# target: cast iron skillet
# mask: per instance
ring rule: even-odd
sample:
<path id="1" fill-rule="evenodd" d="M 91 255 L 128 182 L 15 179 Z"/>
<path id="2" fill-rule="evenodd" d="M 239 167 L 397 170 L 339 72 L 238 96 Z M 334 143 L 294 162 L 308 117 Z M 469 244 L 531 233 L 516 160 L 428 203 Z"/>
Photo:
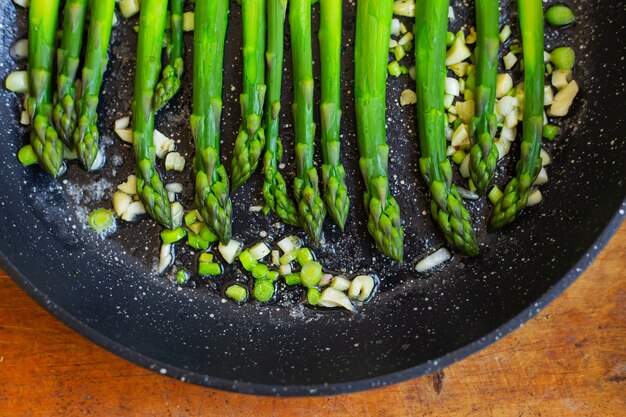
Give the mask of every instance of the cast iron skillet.
<path id="1" fill-rule="evenodd" d="M 516 224 L 496 233 L 480 233 L 481 256 L 475 260 L 457 256 L 444 268 L 422 277 L 410 271 L 416 258 L 444 245 L 427 214 L 427 192 L 418 174 L 414 108 L 397 106 L 398 93 L 413 84 L 407 76 L 389 81 L 389 132 L 392 187 L 402 209 L 406 230 L 406 264 L 396 266 L 376 254 L 367 235 L 361 198 L 363 187 L 358 170 L 352 104 L 354 4 L 345 1 L 344 62 L 344 154 L 353 206 L 345 235 L 326 222 L 326 245 L 316 252 L 330 268 L 378 272 L 383 279 L 378 295 L 357 314 L 334 310 L 317 310 L 294 305 L 301 293 L 283 290 L 279 299 L 268 306 L 223 302 L 218 290 L 225 280 L 243 279 L 232 267 L 221 280 L 196 279 L 180 290 L 168 278 L 151 273 L 158 250 L 158 228 L 150 221 L 121 226 L 114 236 L 102 241 L 84 228 L 86 212 L 95 207 L 108 207 L 113 187 L 133 171 L 131 149 L 113 137 L 113 120 L 129 114 L 134 62 L 134 19 L 116 29 L 100 109 L 100 123 L 109 162 L 102 172 L 88 176 L 72 163 L 62 181 L 51 181 L 37 168 L 23 168 L 14 156 L 27 137 L 27 130 L 17 124 L 20 98 L 2 89 L 0 160 L 0 265 L 38 302 L 75 330 L 104 347 L 140 365 L 169 376 L 220 389 L 267 395 L 320 395 L 356 391 L 385 385 L 426 374 L 466 357 L 517 328 L 563 291 L 594 258 L 623 220 L 626 191 L 623 94 L 624 76 L 624 2 L 576 2 L 577 23 L 555 42 L 553 28 L 547 28 L 548 45 L 572 43 L 578 51 L 577 78 L 583 89 L 557 142 L 547 145 L 555 162 L 549 167 L 550 182 L 541 188 L 546 202 L 525 212 Z M 239 119 L 237 95 L 240 90 L 240 10 L 233 2 L 226 57 L 223 130 L 225 158 L 229 156 Z M 275 218 L 247 212 L 250 205 L 262 204 L 259 174 L 235 194 L 235 235 L 251 244 L 263 230 L 273 239 L 296 231 L 274 226 Z M 158 117 L 157 128 L 180 141 L 179 147 L 189 154 L 190 59 L 183 91 Z M 7 0 L 1 5 L 0 78 L 26 63 L 13 61 L 7 52 L 14 41 L 26 35 L 26 13 Z M 286 110 L 282 135 L 286 148 L 286 175 L 293 177 L 291 114 Z M 484 230 L 489 207 L 470 203 L 479 230 Z M 502 186 L 511 175 L 513 164 L 506 158 L 496 180 Z M 289 109 L 292 79 L 286 71 L 284 109 Z M 514 2 L 503 2 L 505 13 L 515 19 Z M 177 261 L 191 268 L 195 257 L 187 254 Z M 460 7 L 456 7 L 458 18 L 452 25 L 456 30 L 464 23 Z M 189 173 L 185 173 L 174 179 L 190 183 Z M 189 207 L 192 196 L 186 193 L 181 200 Z M 188 33 L 187 50 L 193 44 Z M 286 68 L 290 68 L 288 44 Z"/>

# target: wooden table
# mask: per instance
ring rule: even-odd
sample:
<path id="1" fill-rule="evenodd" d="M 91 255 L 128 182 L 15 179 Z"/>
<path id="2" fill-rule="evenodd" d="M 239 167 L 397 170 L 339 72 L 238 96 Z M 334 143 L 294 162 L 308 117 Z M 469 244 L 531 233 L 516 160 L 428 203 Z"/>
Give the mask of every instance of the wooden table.
<path id="1" fill-rule="evenodd" d="M 522 328 L 479 353 L 438 373 L 386 388 L 355 394 L 321 398 L 281 399 L 238 395 L 194 386 L 152 373 L 115 356 L 91 343 L 52 317 L 27 296 L 0 271 L 0 416 L 221 416 L 316 416 L 327 415 L 368 417 L 401 416 L 590 416 L 605 417 L 626 416 L 626 223 L 588 270 L 557 300 Z"/>

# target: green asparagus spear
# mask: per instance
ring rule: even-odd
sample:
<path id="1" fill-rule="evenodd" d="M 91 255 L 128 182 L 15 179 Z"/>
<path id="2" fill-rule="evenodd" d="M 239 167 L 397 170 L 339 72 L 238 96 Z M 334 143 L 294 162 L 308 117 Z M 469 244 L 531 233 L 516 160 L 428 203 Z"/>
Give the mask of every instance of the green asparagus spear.
<path id="1" fill-rule="evenodd" d="M 137 59 L 135 81 L 133 120 L 133 139 L 137 165 L 136 171 L 137 181 L 137 192 L 143 202 L 147 212 L 159 223 L 166 228 L 173 228 L 170 204 L 167 194 L 155 164 L 155 147 L 153 141 L 155 108 L 154 103 L 155 87 L 157 83 L 161 67 L 161 56 L 167 9 L 167 0 L 141 0 L 140 23 L 137 48 Z"/>
<path id="2" fill-rule="evenodd" d="M 252 174 L 256 170 L 260 155 L 265 145 L 265 133 L 261 123 L 266 89 L 264 65 L 266 34 L 266 0 L 242 0 L 243 36 L 243 54 L 244 58 L 243 67 L 244 78 L 243 87 L 243 92 L 240 96 L 242 116 L 242 123 L 235 144 L 232 161 L 232 185 L 233 191 L 244 183 Z"/>
<path id="3" fill-rule="evenodd" d="M 55 127 L 60 137 L 68 147 L 73 147 L 72 137 L 76 124 L 75 101 L 78 99 L 75 84 L 79 65 L 88 0 L 67 0 L 65 6 L 61 46 L 57 51 L 57 88 L 56 103 L 53 115 Z"/>
<path id="4" fill-rule="evenodd" d="M 108 61 L 107 56 L 115 6 L 115 0 L 100 0 L 92 2 L 86 49 L 85 63 L 82 73 L 82 95 L 78 103 L 77 125 L 73 135 L 73 140 L 79 160 L 86 170 L 96 169 L 101 165 L 98 161 L 100 140 L 97 124 L 97 110 L 102 80 Z"/>
<path id="5" fill-rule="evenodd" d="M 320 14 L 321 20 L 319 32 L 322 85 L 320 114 L 321 114 L 321 136 L 323 163 L 322 168 L 322 177 L 324 185 L 324 198 L 329 214 L 337 225 L 343 230 L 346 222 L 350 204 L 345 181 L 345 170 L 340 161 L 340 126 L 342 113 L 340 96 L 341 90 L 341 57 L 342 35 L 342 0 L 320 0 Z"/>
<path id="6" fill-rule="evenodd" d="M 278 165 L 282 158 L 282 145 L 279 136 L 279 127 L 281 104 L 282 77 L 284 50 L 284 31 L 286 8 L 289 0 L 268 0 L 267 11 L 268 30 L 266 59 L 267 63 L 267 95 L 265 104 L 266 108 L 265 122 L 266 142 L 264 161 L 264 180 L 263 193 L 267 208 L 273 212 L 286 223 L 296 226 L 300 224 L 298 209 L 291 198 L 289 198 L 285 180 L 278 169 Z"/>
<path id="7" fill-rule="evenodd" d="M 195 5 L 193 91 L 193 112 L 190 122 L 196 150 L 194 165 L 196 180 L 196 203 L 206 223 L 219 238 L 222 243 L 227 244 L 231 237 L 232 204 L 229 195 L 229 181 L 227 173 L 220 160 L 220 127 L 222 107 L 222 89 L 223 59 L 230 0 L 196 0 Z"/>
<path id="8" fill-rule="evenodd" d="M 394 0 L 358 0 L 357 5 L 357 15 L 355 49 L 355 100 L 357 124 L 357 138 L 360 155 L 360 167 L 366 186 L 364 197 L 365 206 L 369 215 L 368 229 L 380 251 L 391 258 L 399 261 L 403 260 L 403 241 L 404 233 L 401 223 L 399 206 L 391 194 L 388 175 L 388 160 L 389 148 L 386 141 L 386 81 L 388 57 L 388 49 Z"/>
<path id="9" fill-rule="evenodd" d="M 33 129 L 30 136 L 30 142 L 40 164 L 47 173 L 56 178 L 66 169 L 63 160 L 63 144 L 51 123 L 52 109 L 52 74 L 55 52 L 56 29 L 59 5 L 59 0 L 31 0 L 29 14 L 29 60 L 28 64 L 29 80 L 29 97 L 27 101 L 27 110 L 30 116 Z"/>
<path id="10" fill-rule="evenodd" d="M 507 185 L 504 191 L 504 195 L 494 208 L 489 224 L 493 228 L 500 228 L 514 221 L 527 204 L 532 185 L 542 168 L 540 154 L 543 123 L 544 81 L 544 51 L 543 12 L 541 0 L 518 0 L 519 17 L 522 37 L 525 79 L 525 94 L 523 124 L 523 137 L 520 158 L 516 166 L 516 176 Z"/>
<path id="11" fill-rule="evenodd" d="M 494 143 L 494 137 L 497 127 L 497 120 L 494 111 L 495 104 L 498 62 L 499 34 L 499 0 L 476 0 L 477 40 L 475 52 L 476 58 L 476 85 L 475 89 L 476 109 L 475 116 L 472 120 L 470 129 L 472 144 L 470 155 L 469 171 L 471 180 L 476 188 L 478 194 L 483 194 L 493 181 L 497 162 L 499 157 L 498 150 Z"/>
<path id="12" fill-rule="evenodd" d="M 446 119 L 443 100 L 446 71 L 445 61 L 449 0 L 423 0 L 420 6 L 416 8 L 415 40 L 418 119 L 421 152 L 420 167 L 422 175 L 429 186 L 432 195 L 431 213 L 435 221 L 443 231 L 447 241 L 467 255 L 477 255 L 479 251 L 470 217 L 456 188 L 452 183 L 452 171 L 450 163 L 446 156 L 446 140 L 444 130 Z"/>
<path id="13" fill-rule="evenodd" d="M 165 106 L 180 89 L 181 79 L 184 69 L 183 52 L 184 54 L 183 31 L 183 23 L 182 21 L 184 0 L 169 0 L 170 6 L 170 39 L 167 50 L 169 63 L 163 70 L 160 82 L 156 85 L 155 100 L 155 108 L 158 110 Z"/>
<path id="14" fill-rule="evenodd" d="M 311 18 L 311 0 L 292 0 L 289 13 L 294 83 L 294 97 L 293 112 L 295 132 L 296 176 L 294 183 L 295 195 L 302 225 L 311 238 L 316 242 L 320 242 L 323 222 L 326 212 L 324 203 L 320 196 L 317 171 L 313 163 L 314 153 L 315 130 L 316 126 L 313 120 L 314 86 L 312 71 L 312 41 Z"/>

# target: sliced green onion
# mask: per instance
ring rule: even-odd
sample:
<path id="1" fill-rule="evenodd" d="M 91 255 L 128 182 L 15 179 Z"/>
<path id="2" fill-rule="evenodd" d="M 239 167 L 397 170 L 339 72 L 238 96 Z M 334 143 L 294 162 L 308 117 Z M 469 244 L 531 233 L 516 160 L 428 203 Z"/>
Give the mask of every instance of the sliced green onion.
<path id="1" fill-rule="evenodd" d="M 279 258 L 279 261 L 281 265 L 285 265 L 290 263 L 294 261 L 297 258 L 298 250 L 293 250 L 291 251 L 286 253 Z"/>
<path id="2" fill-rule="evenodd" d="M 315 306 L 319 303 L 321 296 L 321 291 L 317 288 L 308 288 L 307 291 L 307 300 L 308 304 Z"/>
<path id="3" fill-rule="evenodd" d="M 179 285 L 183 285 L 188 281 L 189 277 L 189 273 L 183 268 L 178 270 L 176 275 L 177 279 L 177 284 Z"/>
<path id="4" fill-rule="evenodd" d="M 259 263 L 252 268 L 251 272 L 253 277 L 258 280 L 261 279 L 265 279 L 269 273 L 269 269 L 267 265 L 260 263 Z"/>
<path id="5" fill-rule="evenodd" d="M 194 30 L 195 24 L 194 12 L 187 12 L 183 13 L 183 31 L 187 32 L 192 31 Z"/>
<path id="6" fill-rule="evenodd" d="M 505 43 L 510 37 L 511 35 L 511 28 L 507 23 L 502 29 L 499 34 L 499 38 L 501 43 Z"/>
<path id="7" fill-rule="evenodd" d="M 239 260 L 246 271 L 252 271 L 254 267 L 256 267 L 258 263 L 257 262 L 251 254 L 249 250 L 247 249 L 246 249 L 239 254 Z"/>
<path id="8" fill-rule="evenodd" d="M 229 286 L 225 291 L 225 295 L 230 298 L 238 302 L 242 302 L 246 300 L 248 296 L 247 289 L 241 285 L 235 284 Z"/>
<path id="9" fill-rule="evenodd" d="M 201 253 L 198 259 L 198 262 L 201 263 L 212 263 L 214 260 L 214 255 L 211 253 L 205 252 L 207 253 Z"/>
<path id="10" fill-rule="evenodd" d="M 275 290 L 274 283 L 269 280 L 262 279 L 255 281 L 253 289 L 253 294 L 255 299 L 260 302 L 266 302 L 270 300 L 274 296 Z"/>
<path id="11" fill-rule="evenodd" d="M 558 133 L 558 129 L 559 130 L 557 126 L 550 124 L 548 124 L 543 126 L 542 136 L 546 139 L 550 140 L 554 140 L 554 139 Z"/>
<path id="12" fill-rule="evenodd" d="M 199 275 L 206 276 L 217 276 L 222 274 L 222 267 L 220 264 L 216 263 L 199 263 L 198 267 L 198 271 Z"/>
<path id="13" fill-rule="evenodd" d="M 397 77 L 401 75 L 401 69 L 399 64 L 397 61 L 393 61 L 388 64 L 388 71 L 391 76 Z"/>
<path id="14" fill-rule="evenodd" d="M 313 287 L 317 286 L 321 279 L 323 275 L 322 265 L 318 262 L 314 261 L 311 261 L 302 266 L 302 270 L 300 272 L 300 276 L 302 283 L 305 287 Z"/>
<path id="15" fill-rule="evenodd" d="M 314 260 L 314 258 L 313 254 L 310 249 L 306 248 L 302 248 L 298 250 L 297 255 L 297 260 L 300 265 L 300 266 L 304 266 Z"/>
<path id="16" fill-rule="evenodd" d="M 458 150 L 452 155 L 452 159 L 457 165 L 461 163 L 465 157 L 466 153 L 462 150 Z"/>
<path id="17" fill-rule="evenodd" d="M 32 165 L 37 163 L 37 157 L 31 145 L 30 144 L 22 147 L 18 152 L 18 159 L 23 165 L 28 166 Z"/>
<path id="18" fill-rule="evenodd" d="M 284 276 L 288 275 L 292 273 L 292 268 L 290 264 L 283 264 L 279 266 L 279 271 L 278 271 L 280 275 Z"/>
<path id="19" fill-rule="evenodd" d="M 124 18 L 129 18 L 133 16 L 139 12 L 140 8 L 139 0 L 122 0 L 118 3 L 120 10 Z"/>
<path id="20" fill-rule="evenodd" d="M 186 230 L 181 227 L 174 229 L 168 229 L 161 231 L 160 235 L 163 243 L 167 244 L 171 244 L 179 241 L 183 239 L 186 235 Z"/>
<path id="21" fill-rule="evenodd" d="M 287 286 L 299 285 L 301 282 L 300 274 L 298 273 L 291 273 L 285 276 L 285 282 Z"/>
<path id="22" fill-rule="evenodd" d="M 209 226 L 204 225 L 200 231 L 200 237 L 204 240 L 208 241 L 210 243 L 216 242 L 218 239 L 217 235 L 214 234 L 208 227 Z"/>
<path id="23" fill-rule="evenodd" d="M 574 14 L 570 8 L 564 5 L 556 5 L 549 7 L 545 14 L 545 18 L 548 23 L 555 26 L 563 26 L 568 25 L 574 22 Z"/>
<path id="24" fill-rule="evenodd" d="M 574 49 L 570 47 L 558 47 L 551 51 L 551 59 L 552 63 L 556 68 L 566 70 L 570 70 L 574 67 L 576 56 Z"/>
<path id="25" fill-rule="evenodd" d="M 269 271 L 266 278 L 271 281 L 277 281 L 280 276 L 279 272 L 277 271 Z"/>
<path id="26" fill-rule="evenodd" d="M 207 250 L 209 246 L 209 242 L 203 239 L 197 234 L 191 231 L 188 231 L 187 236 L 187 245 L 195 249 L 200 250 Z"/>
<path id="27" fill-rule="evenodd" d="M 115 224 L 115 218 L 113 212 L 107 209 L 99 208 L 92 212 L 89 217 L 88 222 L 91 229 L 98 233 L 103 233 L 109 231 Z"/>

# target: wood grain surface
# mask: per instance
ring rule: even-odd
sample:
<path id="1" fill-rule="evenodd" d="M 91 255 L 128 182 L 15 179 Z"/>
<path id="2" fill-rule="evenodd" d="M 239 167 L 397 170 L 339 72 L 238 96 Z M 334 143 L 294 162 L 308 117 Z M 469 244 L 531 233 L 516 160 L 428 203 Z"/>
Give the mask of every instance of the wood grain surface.
<path id="1" fill-rule="evenodd" d="M 522 328 L 479 353 L 438 373 L 389 387 L 361 393 L 331 397 L 287 399 L 254 397 L 222 392 L 191 385 L 152 373 L 115 356 L 88 341 L 49 315 L 0 272 L 0 416 L 275 416 L 321 416 L 325 415 L 374 417 L 395 416 L 595 416 L 626 416 L 626 223 L 587 271 L 559 298 Z"/>

